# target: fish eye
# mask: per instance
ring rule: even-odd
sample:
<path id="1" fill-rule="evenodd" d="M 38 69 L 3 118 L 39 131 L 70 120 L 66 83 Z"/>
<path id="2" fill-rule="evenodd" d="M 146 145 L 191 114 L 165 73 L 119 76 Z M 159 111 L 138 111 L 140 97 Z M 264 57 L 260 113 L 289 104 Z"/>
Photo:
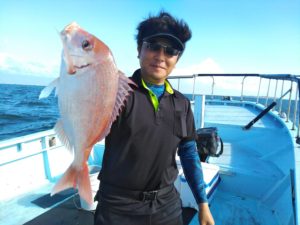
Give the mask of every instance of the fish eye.
<path id="1" fill-rule="evenodd" d="M 92 46 L 88 40 L 84 40 L 82 43 L 82 48 L 85 50 L 91 50 Z"/>

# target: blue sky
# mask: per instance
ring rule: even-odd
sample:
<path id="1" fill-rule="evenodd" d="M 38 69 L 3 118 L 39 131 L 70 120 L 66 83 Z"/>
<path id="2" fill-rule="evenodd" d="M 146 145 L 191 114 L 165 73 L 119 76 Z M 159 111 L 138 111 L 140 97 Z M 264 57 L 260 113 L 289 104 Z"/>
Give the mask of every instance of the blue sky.
<path id="1" fill-rule="evenodd" d="M 149 1 L 141 0 L 103 0 L 54 0 L 50 1 L 34 0 L 10 0 L 0 2 L 0 82 L 27 83 L 44 83 L 58 76 L 62 45 L 57 32 L 61 31 L 70 22 L 75 21 L 86 30 L 95 35 L 110 47 L 115 57 L 118 67 L 129 76 L 138 66 L 135 37 L 137 24 L 150 14 L 156 14 L 162 8 L 177 17 L 186 20 L 193 32 L 193 38 L 188 42 L 186 51 L 178 63 L 176 69 L 177 73 L 185 74 L 207 72 L 238 73 L 285 73 L 300 74 L 300 0 L 167 0 L 163 1 L 153 0 Z"/>

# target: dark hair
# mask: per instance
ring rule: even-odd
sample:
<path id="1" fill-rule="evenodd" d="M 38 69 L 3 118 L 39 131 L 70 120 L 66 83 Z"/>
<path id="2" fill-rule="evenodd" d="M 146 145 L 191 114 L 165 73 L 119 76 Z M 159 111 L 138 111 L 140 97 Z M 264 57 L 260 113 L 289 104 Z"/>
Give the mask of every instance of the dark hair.
<path id="1" fill-rule="evenodd" d="M 138 34 L 137 32 L 136 38 L 138 46 L 138 48 L 141 48 L 143 41 L 145 38 L 156 34 L 163 33 L 167 33 L 174 36 L 179 39 L 182 43 L 184 45 L 191 38 L 192 34 L 190 29 L 186 22 L 182 21 L 184 20 L 179 20 L 175 18 L 168 13 L 164 11 L 160 11 L 160 13 L 156 16 L 150 16 L 139 24 L 137 28 Z"/>

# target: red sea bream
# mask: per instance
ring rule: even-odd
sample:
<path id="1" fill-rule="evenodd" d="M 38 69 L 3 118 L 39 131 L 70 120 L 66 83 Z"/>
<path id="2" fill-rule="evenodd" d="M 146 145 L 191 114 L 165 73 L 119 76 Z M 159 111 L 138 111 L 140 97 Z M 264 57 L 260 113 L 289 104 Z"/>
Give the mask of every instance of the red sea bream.
<path id="1" fill-rule="evenodd" d="M 40 98 L 47 97 L 55 87 L 58 98 L 60 117 L 55 126 L 55 130 L 60 140 L 69 149 L 74 152 L 74 160 L 62 177 L 56 184 L 52 191 L 52 195 L 70 187 L 78 188 L 79 195 L 90 205 L 93 201 L 87 161 L 92 148 L 95 143 L 101 140 L 109 133 L 111 125 L 118 115 L 127 97 L 132 90 L 129 84 L 133 84 L 133 82 L 117 69 L 111 50 L 104 43 L 94 36 L 85 31 L 75 23 L 71 23 L 60 33 L 63 44 L 63 50 L 60 77 L 55 80 L 41 92 Z"/>

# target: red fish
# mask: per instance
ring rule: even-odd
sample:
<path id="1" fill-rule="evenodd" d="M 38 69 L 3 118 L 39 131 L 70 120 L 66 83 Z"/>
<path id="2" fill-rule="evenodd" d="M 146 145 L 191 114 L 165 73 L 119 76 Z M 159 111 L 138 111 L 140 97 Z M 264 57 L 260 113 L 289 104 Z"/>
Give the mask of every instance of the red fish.
<path id="1" fill-rule="evenodd" d="M 55 130 L 60 140 L 66 147 L 74 152 L 74 160 L 62 177 L 56 184 L 52 191 L 52 195 L 70 187 L 78 188 L 79 195 L 89 204 L 93 203 L 87 160 L 92 149 L 95 143 L 103 139 L 109 132 L 112 123 L 119 114 L 126 99 L 132 90 L 130 84 L 134 84 L 131 80 L 118 70 L 111 52 L 107 45 L 97 38 L 83 29 L 74 22 L 69 25 L 60 33 L 63 44 L 63 50 L 60 77 L 55 80 L 41 92 L 40 98 L 47 97 L 55 87 L 58 98 L 58 104 L 61 118 L 57 122 L 55 126 Z"/>

